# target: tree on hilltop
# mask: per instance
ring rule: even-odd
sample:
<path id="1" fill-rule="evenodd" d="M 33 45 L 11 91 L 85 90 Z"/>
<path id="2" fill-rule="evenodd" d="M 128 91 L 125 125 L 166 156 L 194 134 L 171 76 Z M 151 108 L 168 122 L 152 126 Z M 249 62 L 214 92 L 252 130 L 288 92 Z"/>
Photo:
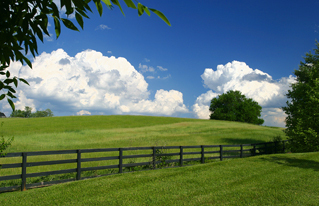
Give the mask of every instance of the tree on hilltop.
<path id="1" fill-rule="evenodd" d="M 240 91 L 235 91 L 231 90 L 223 94 L 216 97 L 211 100 L 210 111 L 211 112 L 210 119 L 234 121 L 250 123 L 260 125 L 264 123 L 264 120 L 260 118 L 261 114 L 262 107 L 258 105 L 258 103 L 250 98 L 248 99 L 243 95 L 242 95 Z"/>
<path id="2" fill-rule="evenodd" d="M 300 62 L 299 69 L 294 71 L 297 82 L 291 85 L 291 88 L 286 95 L 291 100 L 286 102 L 287 106 L 282 108 L 287 115 L 286 120 L 286 127 L 285 132 L 289 140 L 289 145 L 292 152 L 310 152 L 319 151 L 319 43 L 315 42 L 317 47 L 314 51 L 314 55 L 310 52 L 306 53 L 306 57 L 304 57 L 304 62 Z"/>

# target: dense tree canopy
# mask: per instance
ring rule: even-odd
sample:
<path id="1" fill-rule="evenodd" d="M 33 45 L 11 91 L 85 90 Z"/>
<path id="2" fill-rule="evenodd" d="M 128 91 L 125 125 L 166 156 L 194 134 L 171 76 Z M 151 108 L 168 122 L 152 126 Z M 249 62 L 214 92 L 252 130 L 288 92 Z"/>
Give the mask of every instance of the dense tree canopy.
<path id="1" fill-rule="evenodd" d="M 264 123 L 264 120 L 259 118 L 261 114 L 262 107 L 256 102 L 251 99 L 247 99 L 244 95 L 242 95 L 240 91 L 233 91 L 231 90 L 211 100 L 210 110 L 211 112 L 210 119 L 221 120 L 235 121 L 244 122 L 260 125 Z"/>
<path id="2" fill-rule="evenodd" d="M 58 8 L 56 4 L 53 0 L 2 0 L 0 3 L 0 73 L 4 78 L 0 78 L 0 90 L 2 93 L 0 96 L 0 100 L 7 99 L 13 110 L 16 109 L 11 99 L 16 98 L 13 93 L 16 93 L 14 86 L 17 87 L 19 81 L 28 84 L 28 82 L 22 78 L 12 77 L 7 68 L 9 67 L 11 61 L 19 61 L 23 64 L 25 63 L 32 69 L 32 65 L 30 61 L 26 56 L 29 52 L 34 56 L 38 53 L 37 38 L 43 42 L 44 35 L 50 36 L 48 29 L 49 18 L 53 19 L 57 39 L 61 32 L 61 28 L 60 23 L 62 22 L 64 26 L 72 30 L 79 31 L 72 21 L 69 20 L 69 15 L 74 14 L 77 22 L 83 30 L 84 24 L 83 18 L 89 18 L 87 13 L 92 11 L 90 7 L 90 2 L 94 3 L 101 17 L 103 10 L 102 2 L 110 9 L 116 6 L 124 13 L 120 4 L 119 0 L 60 0 L 61 8 Z M 128 7 L 137 10 L 139 16 L 145 12 L 149 16 L 153 12 L 166 22 L 169 26 L 171 24 L 166 17 L 159 11 L 155 9 L 149 8 L 138 2 L 135 3 L 131 0 L 123 0 Z"/>
<path id="3" fill-rule="evenodd" d="M 306 152 L 319 151 L 319 45 L 318 41 L 314 50 L 314 55 L 310 52 L 305 55 L 304 62 L 300 62 L 299 69 L 294 71 L 297 82 L 291 85 L 291 90 L 288 91 L 287 96 L 291 101 L 287 101 L 287 106 L 282 108 L 287 115 L 286 122 L 286 127 L 285 134 L 289 137 L 291 150 L 293 152 Z"/>

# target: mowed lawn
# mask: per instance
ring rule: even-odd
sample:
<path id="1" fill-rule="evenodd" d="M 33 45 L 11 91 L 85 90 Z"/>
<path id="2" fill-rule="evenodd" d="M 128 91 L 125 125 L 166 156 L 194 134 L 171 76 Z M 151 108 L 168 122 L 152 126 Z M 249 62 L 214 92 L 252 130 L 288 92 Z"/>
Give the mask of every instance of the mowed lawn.
<path id="1" fill-rule="evenodd" d="M 0 194 L 1 205 L 259 205 L 319 205 L 319 192 L 318 188 L 319 182 L 318 174 L 319 170 L 319 153 L 301 153 L 299 154 L 282 154 L 259 156 L 240 159 L 236 159 L 187 167 L 163 169 L 122 174 L 66 183 L 43 188 L 33 189 L 23 192 L 12 192 Z"/>
<path id="2" fill-rule="evenodd" d="M 267 127 L 235 122 L 192 119 L 182 118 L 161 117 L 139 116 L 71 116 L 65 117 L 31 118 L 27 119 L 21 118 L 8 118 L 0 120 L 5 123 L 0 130 L 0 134 L 6 138 L 14 136 L 15 139 L 12 145 L 7 151 L 8 152 L 44 151 L 49 150 L 77 149 L 96 148 L 113 148 L 124 147 L 147 146 L 176 146 L 199 145 L 230 144 L 234 144 L 253 143 L 271 141 L 274 136 L 280 135 L 285 139 L 284 133 L 282 128 Z"/>

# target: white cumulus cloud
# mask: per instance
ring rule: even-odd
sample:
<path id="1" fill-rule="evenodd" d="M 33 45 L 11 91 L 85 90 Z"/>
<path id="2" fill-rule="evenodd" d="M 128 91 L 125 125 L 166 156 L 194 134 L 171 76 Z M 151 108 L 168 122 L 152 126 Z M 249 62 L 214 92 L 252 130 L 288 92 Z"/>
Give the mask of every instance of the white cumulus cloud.
<path id="1" fill-rule="evenodd" d="M 131 114 L 168 115 L 189 112 L 183 102 L 183 95 L 178 91 L 172 90 L 168 91 L 162 90 L 157 90 L 154 100 L 149 99 L 150 93 L 148 90 L 148 85 L 143 75 L 136 70 L 125 58 L 108 57 L 99 52 L 92 50 L 87 50 L 79 53 L 72 57 L 67 54 L 63 49 L 59 49 L 50 53 L 43 53 L 34 59 L 32 70 L 26 66 L 22 66 L 19 62 L 13 62 L 9 69 L 12 74 L 26 79 L 30 84 L 30 86 L 19 84 L 16 103 L 18 107 L 31 106 L 37 109 L 44 109 L 49 108 L 54 112 L 62 113 L 65 115 L 88 111 L 93 114 L 98 114 L 102 113 L 111 114 L 120 114 L 127 113 Z M 4 107 L 7 103 L 1 100 L 0 105 Z M 7 114 L 10 108 L 6 107 Z"/>
<path id="2" fill-rule="evenodd" d="M 77 112 L 77 115 L 83 116 L 84 115 L 91 115 L 91 113 L 90 112 L 85 110 L 80 110 L 82 111 Z"/>
<path id="3" fill-rule="evenodd" d="M 242 92 L 246 97 L 251 98 L 258 102 L 263 108 L 263 113 L 265 121 L 264 125 L 273 125 L 273 122 L 280 122 L 279 125 L 284 125 L 284 120 L 282 110 L 277 108 L 284 106 L 287 99 L 285 95 L 287 92 L 291 84 L 295 82 L 295 78 L 291 75 L 288 77 L 284 77 L 279 80 L 273 80 L 270 75 L 259 70 L 250 68 L 245 62 L 234 61 L 223 65 L 218 65 L 216 71 L 208 67 L 201 76 L 205 87 L 211 89 L 208 93 L 200 95 L 193 106 L 193 113 L 200 118 L 205 118 L 209 117 L 208 107 L 210 102 L 205 101 L 203 95 L 211 97 L 214 95 L 222 94 L 230 90 L 237 90 Z M 275 121 L 274 111 L 278 117 Z M 269 115 L 269 111 L 273 111 L 272 115 Z M 208 116 L 203 114 L 208 113 Z"/>

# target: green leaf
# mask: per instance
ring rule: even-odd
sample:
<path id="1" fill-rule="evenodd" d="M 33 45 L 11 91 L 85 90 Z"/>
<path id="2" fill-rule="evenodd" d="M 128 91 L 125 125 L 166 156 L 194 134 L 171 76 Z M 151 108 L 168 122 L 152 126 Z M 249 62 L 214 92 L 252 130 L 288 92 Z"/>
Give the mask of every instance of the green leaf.
<path id="1" fill-rule="evenodd" d="M 144 12 L 144 8 L 142 4 L 138 3 L 138 15 L 141 16 Z"/>
<path id="2" fill-rule="evenodd" d="M 136 7 L 134 3 L 133 4 L 132 0 L 124 0 L 124 1 L 128 7 L 135 9 L 136 9 Z"/>
<path id="3" fill-rule="evenodd" d="M 6 73 L 6 77 L 9 78 L 10 76 L 10 72 L 8 70 Z"/>
<path id="4" fill-rule="evenodd" d="M 157 15 L 165 22 L 170 26 L 171 26 L 170 22 L 169 21 L 163 13 L 155 9 L 149 8 L 151 11 Z"/>
<path id="5" fill-rule="evenodd" d="M 12 83 L 14 81 L 11 79 L 5 79 L 3 82 L 8 85 Z"/>
<path id="6" fill-rule="evenodd" d="M 32 70 L 32 65 L 29 59 L 24 56 L 22 56 L 23 59 Z"/>
<path id="7" fill-rule="evenodd" d="M 80 25 L 83 31 L 83 20 L 82 16 L 78 13 L 76 12 L 75 16 L 78 23 Z"/>
<path id="8" fill-rule="evenodd" d="M 114 3 L 113 4 L 117 5 L 120 9 L 123 15 L 125 16 L 125 15 L 118 0 L 110 0 Z"/>
<path id="9" fill-rule="evenodd" d="M 37 27 L 35 28 L 37 28 L 36 33 L 39 39 L 43 42 L 43 34 L 41 30 Z"/>
<path id="10" fill-rule="evenodd" d="M 53 16 L 57 16 L 55 17 L 60 18 L 59 15 L 59 11 L 55 3 L 53 1 L 50 5 L 50 7 L 51 7 L 53 12 Z"/>
<path id="11" fill-rule="evenodd" d="M 4 87 L 5 86 L 1 80 L 0 82 L 0 89 L 1 91 Z"/>
<path id="12" fill-rule="evenodd" d="M 14 112 L 15 110 L 15 106 L 11 99 L 7 99 L 9 104 L 10 104 L 11 107 Z"/>
<path id="13" fill-rule="evenodd" d="M 112 5 L 110 1 L 111 0 L 101 0 L 108 6 L 112 6 Z"/>
<path id="14" fill-rule="evenodd" d="M 149 16 L 150 16 L 150 12 L 148 8 L 144 6 L 144 10 L 148 15 Z"/>
<path id="15" fill-rule="evenodd" d="M 95 1 L 95 4 L 100 16 L 102 16 L 103 11 L 103 7 L 100 1 Z"/>
<path id="16" fill-rule="evenodd" d="M 47 29 L 48 25 L 48 19 L 46 15 L 43 15 L 42 22 L 41 21 L 40 26 L 45 34 L 48 36 L 50 36 L 50 35 Z"/>
<path id="17" fill-rule="evenodd" d="M 16 78 L 17 77 L 13 78 L 14 83 L 16 87 L 18 86 L 18 82 Z"/>
<path id="18" fill-rule="evenodd" d="M 13 93 L 17 93 L 16 92 L 12 87 L 9 87 L 9 91 Z"/>
<path id="19" fill-rule="evenodd" d="M 8 96 L 13 99 L 14 98 L 16 98 L 16 96 L 14 96 L 9 90 L 7 93 L 7 97 Z"/>
<path id="20" fill-rule="evenodd" d="M 0 101 L 4 99 L 6 95 L 4 94 L 3 93 L 0 97 Z"/>
<path id="21" fill-rule="evenodd" d="M 59 21 L 58 17 L 54 16 L 55 31 L 56 33 L 57 39 L 60 35 L 61 29 L 60 25 L 60 21 Z"/>
<path id="22" fill-rule="evenodd" d="M 64 18 L 61 18 L 62 21 L 64 25 L 68 28 L 72 30 L 79 31 L 75 25 L 69 20 Z"/>
<path id="23" fill-rule="evenodd" d="M 82 16 L 89 19 L 89 18 L 86 13 L 82 10 L 78 8 L 76 8 L 76 11 Z"/>
<path id="24" fill-rule="evenodd" d="M 21 81 L 26 84 L 30 86 L 28 82 L 24 79 L 23 78 L 19 78 L 19 81 Z"/>

